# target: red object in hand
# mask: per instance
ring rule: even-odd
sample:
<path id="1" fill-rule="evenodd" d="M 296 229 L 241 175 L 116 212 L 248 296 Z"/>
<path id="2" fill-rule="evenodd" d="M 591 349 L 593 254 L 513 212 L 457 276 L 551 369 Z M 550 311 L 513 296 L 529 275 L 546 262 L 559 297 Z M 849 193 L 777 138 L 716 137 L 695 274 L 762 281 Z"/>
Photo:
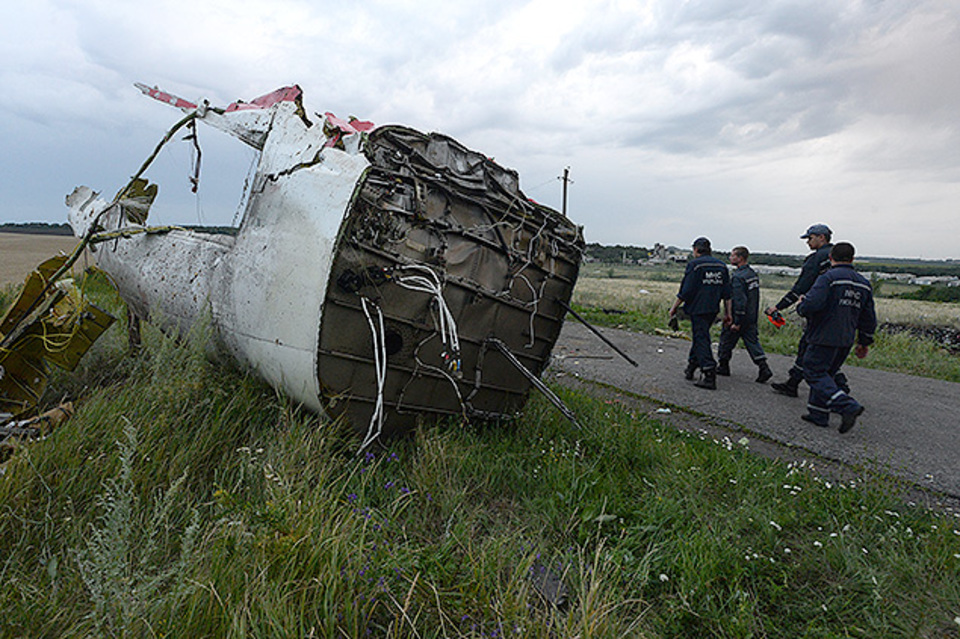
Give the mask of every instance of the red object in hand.
<path id="1" fill-rule="evenodd" d="M 774 324 L 778 329 L 786 324 L 786 320 L 780 312 L 775 310 L 773 313 L 767 313 L 767 316 L 770 322 Z"/>

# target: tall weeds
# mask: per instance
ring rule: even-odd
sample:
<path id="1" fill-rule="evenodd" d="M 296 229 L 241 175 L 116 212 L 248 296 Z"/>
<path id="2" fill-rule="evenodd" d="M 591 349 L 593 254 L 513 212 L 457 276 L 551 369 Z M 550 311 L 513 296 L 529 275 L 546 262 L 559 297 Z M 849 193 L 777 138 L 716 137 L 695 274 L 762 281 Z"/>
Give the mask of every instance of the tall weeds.
<path id="1" fill-rule="evenodd" d="M 745 442 L 715 441 L 702 433 L 683 434 L 622 403 L 556 388 L 585 426 L 579 431 L 536 395 L 514 424 L 434 424 L 357 456 L 358 439 L 348 428 L 303 412 L 252 378 L 207 360 L 202 329 L 181 345 L 148 328 L 140 357 L 131 360 L 116 328 L 89 369 L 55 381 L 53 391 L 78 393 L 79 412 L 60 431 L 17 452 L 0 477 L 0 637 L 625 637 L 957 636 L 960 601 L 960 519 L 901 503 L 896 489 L 881 480 L 830 482 L 808 464 L 784 464 L 755 457 Z M 94 369 L 112 365 L 120 369 L 109 374 Z"/>

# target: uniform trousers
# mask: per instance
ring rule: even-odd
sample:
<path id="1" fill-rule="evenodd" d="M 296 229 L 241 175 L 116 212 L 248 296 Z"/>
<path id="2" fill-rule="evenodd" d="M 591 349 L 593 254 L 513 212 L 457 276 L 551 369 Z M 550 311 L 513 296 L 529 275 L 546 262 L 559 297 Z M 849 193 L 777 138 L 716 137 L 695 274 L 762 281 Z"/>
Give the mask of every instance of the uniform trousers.
<path id="1" fill-rule="evenodd" d="M 797 355 L 794 364 L 788 372 L 789 378 L 797 384 L 801 381 L 805 379 L 804 361 L 806 352 L 808 347 L 807 336 L 807 329 L 805 325 L 798 344 Z M 842 360 L 833 373 L 833 376 L 837 384 L 849 393 L 849 386 L 848 381 L 844 373 L 839 372 L 840 365 L 844 362 Z"/>
<path id="2" fill-rule="evenodd" d="M 714 370 L 718 364 L 714 358 L 711 344 L 710 329 L 716 317 L 716 313 L 690 315 L 692 330 L 692 342 L 688 358 L 690 363 L 698 367 L 703 371 Z"/>
<path id="3" fill-rule="evenodd" d="M 745 347 L 752 361 L 757 364 L 767 359 L 759 340 L 757 323 L 742 323 L 738 331 L 734 331 L 727 326 L 723 327 L 721 331 L 717 357 L 721 362 L 730 361 L 732 352 L 738 341 L 742 339 Z"/>
<path id="4" fill-rule="evenodd" d="M 835 376 L 851 350 L 851 346 L 839 347 L 817 345 L 807 343 L 803 360 L 803 375 L 809 387 L 808 409 L 810 415 L 822 425 L 828 424 L 830 413 L 849 414 L 858 411 L 862 406 L 836 384 Z"/>

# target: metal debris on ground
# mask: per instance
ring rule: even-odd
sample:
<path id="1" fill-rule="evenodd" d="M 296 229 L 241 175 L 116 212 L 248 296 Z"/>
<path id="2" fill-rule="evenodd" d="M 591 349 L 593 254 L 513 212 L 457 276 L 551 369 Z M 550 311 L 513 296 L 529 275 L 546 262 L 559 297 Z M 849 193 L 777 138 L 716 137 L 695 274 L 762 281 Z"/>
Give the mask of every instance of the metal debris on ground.
<path id="1" fill-rule="evenodd" d="M 326 114 L 307 114 L 299 86 L 286 87 L 251 101 L 216 108 L 205 101 L 189 101 L 140 84 L 141 91 L 185 112 L 126 187 L 109 203 L 81 186 L 67 198 L 70 223 L 78 237 L 93 237 L 111 231 L 116 239 L 90 247 L 136 317 L 156 320 L 165 330 L 183 333 L 208 309 L 217 346 L 308 409 L 347 419 L 369 445 L 381 435 L 409 430 L 423 417 L 465 416 L 478 419 L 509 420 L 519 412 L 548 363 L 569 303 L 585 246 L 581 228 L 556 211 L 528 199 L 520 189 L 517 173 L 443 135 Z M 158 189 L 141 177 L 176 131 L 199 121 L 231 134 L 260 153 L 237 234 L 214 234 L 175 229 L 153 232 L 143 226 Z M 197 145 L 196 130 L 191 127 L 190 144 Z"/>
<path id="2" fill-rule="evenodd" d="M 73 402 L 66 402 L 33 418 L 20 420 L 14 420 L 9 413 L 0 414 L 0 463 L 6 461 L 23 439 L 38 439 L 47 435 L 73 416 L 74 411 Z"/>
<path id="3" fill-rule="evenodd" d="M 73 254 L 56 256 L 45 261 L 29 274 L 17 298 L 0 321 L 0 413 L 9 413 L 13 418 L 22 415 L 36 407 L 46 387 L 50 363 L 71 372 L 101 334 L 115 321 L 113 317 L 88 301 L 72 279 L 60 279 L 67 273 L 82 249 L 82 243 Z"/>

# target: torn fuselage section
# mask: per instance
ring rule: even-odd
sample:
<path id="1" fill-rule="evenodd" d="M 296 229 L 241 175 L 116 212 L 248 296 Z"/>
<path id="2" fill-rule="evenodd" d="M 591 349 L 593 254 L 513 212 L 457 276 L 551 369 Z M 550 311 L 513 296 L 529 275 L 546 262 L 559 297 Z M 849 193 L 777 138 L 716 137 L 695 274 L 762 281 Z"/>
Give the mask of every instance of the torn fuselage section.
<path id="1" fill-rule="evenodd" d="M 304 114 L 299 87 L 287 87 L 257 100 L 220 109 L 198 105 L 141 86 L 144 92 L 182 108 L 189 117 L 228 132 L 261 152 L 240 229 L 235 237 L 144 227 L 146 216 L 132 216 L 157 194 L 143 183 L 127 189 L 108 204 L 83 186 L 68 198 L 71 224 L 80 236 L 96 225 L 105 230 L 144 230 L 95 246 L 97 263 L 112 276 L 125 300 L 140 317 L 154 317 L 167 328 L 184 332 L 208 309 L 218 345 L 308 408 L 347 418 L 370 441 L 381 433 L 408 430 L 419 416 L 509 417 L 521 410 L 531 383 L 502 352 L 505 346 L 528 372 L 538 376 L 547 364 L 575 283 L 584 244 L 581 230 L 555 211 L 527 200 L 519 189 L 517 175 L 448 137 L 397 126 L 373 127 L 372 123 L 326 116 L 313 123 Z"/>
<path id="2" fill-rule="evenodd" d="M 347 214 L 337 245 L 321 325 L 318 373 L 325 396 L 347 399 L 335 407 L 355 424 L 367 424 L 382 410 L 384 433 L 408 429 L 421 416 L 462 415 L 500 419 L 512 417 L 524 405 L 531 383 L 494 345 L 495 339 L 506 345 L 526 369 L 538 376 L 549 362 L 578 273 L 583 244 L 581 230 L 554 211 L 527 200 L 519 190 L 517 176 L 448 137 L 395 126 L 377 127 L 364 141 L 364 152 L 371 162 Z"/>

